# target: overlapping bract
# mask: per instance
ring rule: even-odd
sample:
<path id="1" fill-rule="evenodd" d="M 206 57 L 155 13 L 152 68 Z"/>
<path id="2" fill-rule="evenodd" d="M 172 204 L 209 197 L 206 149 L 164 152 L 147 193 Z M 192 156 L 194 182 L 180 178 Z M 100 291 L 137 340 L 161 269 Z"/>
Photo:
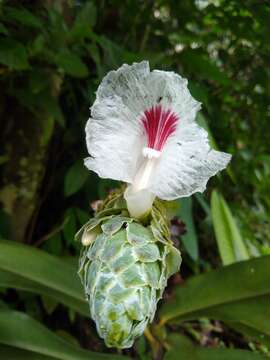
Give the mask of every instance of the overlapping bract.
<path id="1" fill-rule="evenodd" d="M 125 348 L 131 347 L 135 339 L 142 334 L 147 324 L 153 319 L 158 301 L 161 297 L 169 277 L 179 269 L 181 259 L 179 251 L 172 244 L 169 237 L 164 205 L 156 200 L 147 225 L 143 225 L 128 217 L 126 209 L 119 207 L 119 202 L 114 200 L 104 210 L 99 213 L 84 226 L 78 234 L 78 239 L 98 229 L 100 233 L 90 245 L 84 248 L 81 256 L 79 273 L 84 286 L 86 297 L 89 303 L 91 316 L 96 323 L 98 333 L 105 341 L 106 345 L 110 347 Z"/>

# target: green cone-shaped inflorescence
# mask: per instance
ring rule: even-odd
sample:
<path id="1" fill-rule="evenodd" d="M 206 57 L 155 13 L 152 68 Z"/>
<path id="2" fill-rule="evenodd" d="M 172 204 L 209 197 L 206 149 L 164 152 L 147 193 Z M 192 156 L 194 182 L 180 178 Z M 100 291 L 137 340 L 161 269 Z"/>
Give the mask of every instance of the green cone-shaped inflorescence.
<path id="1" fill-rule="evenodd" d="M 179 269 L 181 258 L 179 251 L 174 247 L 170 239 L 166 214 L 166 209 L 162 202 L 156 200 L 150 213 L 143 223 L 129 217 L 122 194 L 117 193 L 104 203 L 103 208 L 97 212 L 95 217 L 85 224 L 77 235 L 77 239 L 82 241 L 86 246 L 82 249 L 79 272 L 85 291 L 86 297 L 89 303 L 91 316 L 96 323 L 98 333 L 103 338 L 108 347 L 127 348 L 132 346 L 136 338 L 142 334 L 148 323 L 152 321 L 155 313 L 158 301 L 161 297 L 169 277 Z"/>

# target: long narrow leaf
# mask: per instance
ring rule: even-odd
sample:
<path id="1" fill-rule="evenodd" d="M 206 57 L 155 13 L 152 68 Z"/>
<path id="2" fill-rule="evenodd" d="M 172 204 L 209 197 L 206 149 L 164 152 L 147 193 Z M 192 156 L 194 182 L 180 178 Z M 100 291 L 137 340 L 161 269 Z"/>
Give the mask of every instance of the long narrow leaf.
<path id="1" fill-rule="evenodd" d="M 197 261 L 199 256 L 198 249 L 198 241 L 195 227 L 193 219 L 192 206 L 192 198 L 190 197 L 188 198 L 183 198 L 179 200 L 180 204 L 179 217 L 180 215 L 181 220 L 185 223 L 187 230 L 186 234 L 182 235 L 181 238 L 186 250 L 193 260 Z"/>
<path id="2" fill-rule="evenodd" d="M 64 360 L 108 360 L 106 359 L 117 360 L 126 359 L 126 357 L 110 354 L 102 354 L 84 350 L 72 345 L 27 315 L 16 311 L 6 310 L 0 310 L 0 343 L 22 349 L 53 357 L 57 359 Z"/>
<path id="3" fill-rule="evenodd" d="M 64 261 L 41 250 L 25 245 L 10 241 L 0 240 L 0 268 L 12 273 L 28 279 L 72 297 L 75 299 L 82 301 L 84 299 L 81 285 L 77 275 L 77 269 L 68 264 Z"/>
<path id="4" fill-rule="evenodd" d="M 6 360 L 58 360 L 54 357 L 51 357 L 39 354 L 38 353 L 29 351 L 23 350 L 13 347 L 2 345 L 0 347 L 0 359 Z"/>
<path id="5" fill-rule="evenodd" d="M 194 277 L 189 280 L 182 286 L 178 286 L 171 300 L 165 303 L 161 309 L 161 321 L 164 323 L 178 317 L 190 315 L 196 311 L 208 310 L 212 307 L 246 300 L 257 299 L 262 296 L 270 295 L 269 268 L 270 255 L 245 261 L 236 263 L 214 271 Z"/>
<path id="6" fill-rule="evenodd" d="M 87 302 L 83 300 L 79 300 L 72 297 L 61 292 L 45 286 L 41 284 L 27 279 L 17 274 L 15 274 L 6 271 L 0 270 L 0 288 L 13 288 L 18 290 L 22 290 L 43 295 L 48 296 L 61 303 L 71 308 L 81 314 L 88 317 L 89 315 L 89 308 Z"/>
<path id="7" fill-rule="evenodd" d="M 245 244 L 242 238 L 239 230 L 231 212 L 228 205 L 223 197 L 217 191 L 213 191 L 211 198 L 211 210 L 215 234 L 221 258 L 224 265 L 227 265 L 237 261 L 245 260 L 249 258 L 249 254 Z"/>
<path id="8" fill-rule="evenodd" d="M 270 346 L 270 322 L 266 320 L 270 315 L 269 311 L 270 295 L 264 295 L 251 298 L 246 300 L 242 300 L 219 305 L 192 312 L 182 316 L 172 319 L 169 323 L 178 324 L 187 320 L 194 320 L 203 317 L 220 320 L 226 322 L 229 326 L 245 333 L 250 337 L 254 338 L 267 346 Z"/>
<path id="9" fill-rule="evenodd" d="M 266 358 L 264 356 L 250 351 L 234 349 L 220 348 L 214 349 L 208 348 L 204 348 L 194 345 L 187 337 L 180 335 L 172 334 L 169 338 L 169 342 L 171 349 L 167 352 L 165 356 L 165 360 L 174 360 L 178 359 L 185 360 L 241 360 L 263 360 Z"/>

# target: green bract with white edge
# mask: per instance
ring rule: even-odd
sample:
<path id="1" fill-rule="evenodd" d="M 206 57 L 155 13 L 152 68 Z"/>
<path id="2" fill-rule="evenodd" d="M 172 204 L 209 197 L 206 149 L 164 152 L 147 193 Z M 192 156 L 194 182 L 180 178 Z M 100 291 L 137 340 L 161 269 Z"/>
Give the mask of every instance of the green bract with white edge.
<path id="1" fill-rule="evenodd" d="M 77 235 L 78 240 L 90 238 L 89 243 L 82 251 L 79 273 L 85 290 L 86 297 L 89 303 L 91 316 L 96 324 L 99 335 L 104 339 L 107 347 L 127 348 L 132 346 L 135 339 L 143 333 L 147 324 L 153 320 L 158 301 L 161 297 L 170 276 L 179 270 L 181 259 L 180 253 L 173 245 L 169 237 L 168 221 L 166 217 L 166 210 L 163 204 L 156 201 L 149 216 L 148 225 L 143 225 L 126 215 L 129 213 L 114 200 L 84 226 Z M 91 237 L 94 232 L 95 238 Z"/>
<path id="2" fill-rule="evenodd" d="M 109 72 L 102 81 L 96 93 L 96 99 L 91 109 L 91 117 L 86 124 L 86 134 L 87 146 L 90 157 L 85 159 L 85 165 L 90 169 L 96 172 L 100 177 L 121 180 L 130 184 L 125 195 L 129 210 L 131 215 L 138 218 L 149 210 L 156 196 L 161 199 L 168 200 L 189 196 L 194 193 L 204 191 L 209 178 L 226 167 L 231 158 L 229 154 L 210 149 L 206 131 L 197 125 L 195 118 L 200 105 L 191 95 L 187 87 L 187 80 L 173 72 L 155 70 L 150 72 L 148 61 L 143 61 L 130 66 L 125 64 L 115 71 Z"/>

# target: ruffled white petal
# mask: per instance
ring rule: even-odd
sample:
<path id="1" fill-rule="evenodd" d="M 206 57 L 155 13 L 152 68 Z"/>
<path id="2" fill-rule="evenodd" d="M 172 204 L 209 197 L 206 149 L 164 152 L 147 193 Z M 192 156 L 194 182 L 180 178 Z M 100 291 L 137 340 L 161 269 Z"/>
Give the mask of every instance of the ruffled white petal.
<path id="1" fill-rule="evenodd" d="M 140 133 L 140 129 L 137 125 L 133 114 L 123 103 L 120 97 L 112 96 L 101 100 L 96 100 L 91 110 L 92 118 L 89 119 L 86 126 L 86 135 L 87 147 L 90 157 L 85 159 L 85 165 L 91 170 L 95 171 L 100 177 L 131 182 L 135 175 L 136 168 L 136 164 L 141 156 L 141 149 L 142 147 Z"/>
<path id="2" fill-rule="evenodd" d="M 173 72 L 165 71 L 153 70 L 149 75 L 146 80 L 146 88 L 148 89 L 148 93 L 151 98 L 152 105 L 159 104 L 165 108 L 169 108 L 179 116 L 181 123 L 194 121 L 197 113 L 200 108 L 201 104 L 192 97 L 187 87 L 188 81 L 177 74 Z"/>
<path id="3" fill-rule="evenodd" d="M 151 96 L 148 89 L 145 85 L 146 80 L 150 74 L 150 70 L 148 61 L 144 61 L 130 65 L 124 64 L 118 70 L 109 72 L 102 81 L 97 91 L 97 98 L 100 102 L 103 99 L 117 96 L 121 98 L 124 105 L 136 116 L 137 116 L 145 109 L 151 106 Z"/>
<path id="4" fill-rule="evenodd" d="M 86 135 L 87 147 L 90 157 L 85 159 L 85 164 L 89 169 L 95 171 L 101 178 L 108 178 L 130 182 L 134 179 L 137 166 L 141 161 L 141 153 L 145 140 L 142 135 L 142 128 L 139 122 L 139 115 L 143 110 L 143 108 L 149 106 L 148 91 L 144 84 L 146 79 L 150 72 L 148 61 L 144 61 L 130 66 L 125 64 L 115 71 L 109 72 L 102 81 L 97 91 L 97 97 L 91 109 L 91 117 L 88 121 L 86 127 Z"/>
<path id="5" fill-rule="evenodd" d="M 215 151 L 210 149 L 207 138 L 207 133 L 194 122 L 196 114 L 200 107 L 200 103 L 193 99 L 187 87 L 187 80 L 172 72 L 168 72 L 155 70 L 150 73 L 148 61 L 144 61 L 130 66 L 125 64 L 117 70 L 109 72 L 104 78 L 97 91 L 97 98 L 91 110 L 91 116 L 86 126 L 86 134 L 87 146 L 90 157 L 84 160 L 86 166 L 97 173 L 101 177 L 114 179 L 132 183 L 136 177 L 136 173 L 141 167 L 144 161 L 142 150 L 147 145 L 142 126 L 141 117 L 144 111 L 158 104 L 165 108 L 169 108 L 178 115 L 179 121 L 175 134 L 170 137 L 163 150 L 157 165 L 153 171 L 153 178 L 147 180 L 151 192 L 163 199 L 169 200 L 174 198 L 188 196 L 195 192 L 204 190 L 208 179 L 226 166 L 230 159 L 230 155 Z"/>
<path id="6" fill-rule="evenodd" d="M 170 140 L 164 149 L 160 158 L 160 162 L 154 175 L 152 184 L 150 191 L 160 198 L 166 200 L 171 200 L 182 197 L 186 197 L 196 192 L 203 192 L 210 177 L 225 168 L 231 159 L 231 155 L 211 149 L 209 145 L 206 131 L 199 127 L 195 122 L 185 125 L 180 123 L 177 135 Z"/>

